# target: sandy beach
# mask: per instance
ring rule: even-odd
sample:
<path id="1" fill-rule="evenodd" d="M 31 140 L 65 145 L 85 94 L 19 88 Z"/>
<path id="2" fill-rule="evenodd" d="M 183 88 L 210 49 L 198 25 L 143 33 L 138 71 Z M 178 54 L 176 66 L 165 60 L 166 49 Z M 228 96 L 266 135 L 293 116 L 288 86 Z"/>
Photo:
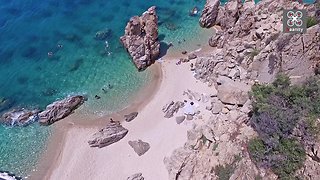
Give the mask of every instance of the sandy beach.
<path id="1" fill-rule="evenodd" d="M 163 162 L 164 158 L 168 156 L 177 148 L 182 146 L 186 141 L 188 129 L 192 128 L 194 123 L 190 121 L 186 121 L 179 125 L 176 122 L 174 118 L 166 119 L 162 110 L 163 106 L 172 101 L 182 101 L 187 98 L 183 96 L 183 92 L 189 89 L 196 92 L 211 93 L 211 89 L 205 84 L 197 81 L 190 70 L 190 63 L 183 63 L 180 65 L 176 65 L 178 58 L 170 57 L 166 57 L 155 64 L 153 68 L 161 68 L 161 72 L 157 73 L 159 85 L 155 84 L 148 91 L 147 98 L 142 101 L 140 96 L 140 103 L 134 103 L 130 108 L 126 109 L 119 113 L 111 115 L 115 120 L 119 120 L 123 119 L 122 115 L 135 109 L 139 112 L 138 117 L 131 122 L 122 122 L 122 125 L 130 131 L 121 141 L 104 148 L 90 148 L 87 142 L 93 134 L 103 127 L 109 120 L 107 117 L 96 120 L 94 124 L 86 123 L 86 121 L 77 119 L 77 114 L 72 116 L 67 120 L 62 123 L 57 123 L 55 140 L 49 145 L 47 154 L 52 153 L 50 157 L 45 157 L 40 164 L 39 172 L 47 172 L 44 174 L 35 173 L 34 177 L 45 177 L 45 179 L 59 180 L 70 179 L 125 179 L 131 175 L 137 173 L 142 173 L 146 179 L 168 179 L 168 173 Z M 144 155 L 138 156 L 128 144 L 128 141 L 140 139 L 149 143 L 151 147 Z M 60 147 L 61 151 L 56 150 Z"/>

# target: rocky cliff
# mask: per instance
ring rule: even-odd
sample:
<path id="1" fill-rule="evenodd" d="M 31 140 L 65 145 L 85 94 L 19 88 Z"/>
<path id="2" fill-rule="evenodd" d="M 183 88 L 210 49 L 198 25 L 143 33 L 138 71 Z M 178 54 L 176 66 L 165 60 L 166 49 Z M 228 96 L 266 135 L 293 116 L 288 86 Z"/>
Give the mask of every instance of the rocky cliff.
<path id="1" fill-rule="evenodd" d="M 158 40 L 158 18 L 156 12 L 156 6 L 151 7 L 139 17 L 140 16 L 135 16 L 130 19 L 125 29 L 125 34 L 120 39 L 122 43 L 130 55 L 136 67 L 140 70 L 144 70 L 149 66 L 158 58 L 160 51 L 160 44 Z"/>
<path id="2" fill-rule="evenodd" d="M 213 26 L 215 24 L 217 16 L 218 16 L 220 1 L 221 0 L 207 0 L 206 3 L 205 7 L 202 12 L 199 22 L 201 27 L 209 28 Z"/>
<path id="3" fill-rule="evenodd" d="M 195 78 L 211 86 L 216 95 L 209 98 L 209 105 L 205 108 L 212 113 L 211 117 L 203 122 L 195 122 L 195 127 L 188 132 L 188 139 L 184 146 L 176 150 L 169 156 L 164 159 L 170 179 L 233 179 L 278 179 L 270 170 L 255 166 L 248 153 L 247 148 L 248 141 L 257 135 L 248 122 L 252 106 L 248 96 L 248 92 L 254 83 L 269 83 L 273 81 L 278 73 L 283 73 L 289 76 L 292 82 L 297 83 L 304 81 L 307 77 L 315 75 L 315 65 L 320 63 L 320 24 L 309 27 L 306 34 L 282 34 L 282 10 L 295 8 L 307 10 L 309 16 L 316 16 L 317 9 L 315 5 L 300 4 L 296 2 L 281 0 L 266 0 L 256 4 L 251 0 L 247 0 L 243 3 L 238 0 L 231 0 L 224 6 L 215 7 L 214 13 L 218 9 L 217 18 L 205 18 L 213 12 L 212 7 L 208 0 L 199 24 L 206 28 L 215 25 L 220 26 L 217 33 L 209 39 L 208 44 L 213 47 L 212 53 L 204 57 L 199 57 L 190 61 Z M 313 160 L 311 155 L 307 158 L 304 167 L 296 173 L 304 179 L 319 179 L 319 163 Z"/>

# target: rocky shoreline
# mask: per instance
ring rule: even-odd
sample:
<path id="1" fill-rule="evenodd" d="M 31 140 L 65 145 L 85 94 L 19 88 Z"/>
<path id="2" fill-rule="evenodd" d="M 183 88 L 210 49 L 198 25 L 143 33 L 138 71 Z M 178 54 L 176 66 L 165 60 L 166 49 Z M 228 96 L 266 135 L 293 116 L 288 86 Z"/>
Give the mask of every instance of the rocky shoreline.
<path id="1" fill-rule="evenodd" d="M 311 17 L 316 13 L 315 5 L 306 5 L 295 2 L 269 0 L 263 1 L 255 5 L 254 1 L 246 0 L 243 4 L 238 0 L 231 0 L 224 6 L 220 6 L 216 0 L 208 0 L 199 21 L 200 25 L 207 28 L 212 27 L 217 28 L 217 33 L 207 41 L 213 51 L 201 57 L 197 52 L 193 53 L 182 52 L 183 56 L 176 64 L 173 60 L 167 60 L 162 64 L 165 79 L 154 99 L 141 111 L 130 113 L 119 118 L 121 122 L 110 120 L 111 122 L 98 131 L 96 129 L 82 130 L 84 133 L 75 138 L 77 131 L 70 133 L 61 154 L 61 163 L 53 173 L 50 178 L 66 179 L 71 177 L 110 178 L 125 178 L 135 180 L 148 178 L 175 179 L 277 179 L 276 175 L 268 169 L 256 166 L 251 159 L 247 148 L 249 140 L 258 135 L 248 123 L 252 109 L 252 104 L 249 93 L 253 85 L 272 82 L 278 73 L 283 73 L 289 76 L 294 83 L 298 83 L 315 74 L 317 65 L 320 59 L 319 48 L 320 29 L 318 24 L 309 28 L 306 34 L 287 35 L 282 33 L 281 9 L 294 7 L 306 9 Z M 153 60 L 145 51 L 138 48 L 148 46 L 149 41 L 141 41 L 148 39 L 142 31 L 149 20 L 144 21 L 144 14 L 153 20 L 157 19 L 153 7 L 140 17 L 135 17 L 130 20 L 126 28 L 125 36 L 121 38 L 138 69 L 142 70 L 148 67 Z M 319 171 L 320 166 L 308 157 L 301 175 L 310 179 L 320 179 Z M 158 48 L 156 38 L 151 38 L 153 52 L 157 52 Z M 152 21 L 150 33 L 156 35 L 156 21 Z M 113 166 L 107 168 L 100 168 L 107 162 Z M 96 132 L 91 139 L 87 135 Z M 72 151 L 77 143 L 77 152 Z M 100 147 L 98 151 L 90 147 Z M 70 168 L 69 159 L 73 166 Z"/>
<path id="2" fill-rule="evenodd" d="M 307 10 L 309 16 L 315 16 L 315 5 L 300 4 L 296 2 L 266 0 L 255 5 L 253 1 L 248 0 L 242 3 L 236 0 L 229 0 L 225 6 L 218 6 L 219 2 L 215 0 L 207 0 L 206 6 L 203 11 L 199 22 L 201 26 L 208 28 L 218 24 L 220 30 L 214 36 L 209 39 L 208 44 L 216 49 L 209 56 L 199 57 L 190 61 L 195 78 L 211 87 L 214 93 L 203 100 L 199 94 L 188 97 L 192 101 L 207 102 L 206 109 L 213 114 L 203 123 L 195 122 L 194 128 L 188 131 L 188 139 L 184 146 L 175 150 L 171 156 L 165 158 L 164 162 L 169 173 L 169 179 L 219 179 L 223 177 L 229 179 L 254 179 L 258 177 L 262 179 L 277 179 L 277 176 L 268 170 L 257 166 L 251 160 L 247 150 L 248 141 L 256 136 L 256 133 L 248 123 L 251 104 L 248 93 L 254 83 L 271 83 L 279 72 L 288 75 L 293 83 L 299 83 L 311 76 L 315 75 L 316 64 L 320 62 L 320 31 L 319 24 L 309 28 L 306 34 L 282 34 L 281 8 L 290 9 L 295 8 Z M 315 170 L 320 168 L 319 164 L 309 158 L 305 164 L 304 170 L 299 174 L 308 179 L 319 179 L 319 173 Z M 181 124 L 180 117 L 176 117 Z M 197 116 L 202 116 L 200 112 Z"/>
<path id="3" fill-rule="evenodd" d="M 10 126 L 27 126 L 35 122 L 39 122 L 42 125 L 50 125 L 57 121 L 63 119 L 73 113 L 75 109 L 76 109 L 83 104 L 86 98 L 83 96 L 77 95 L 79 96 L 71 96 L 66 98 L 62 100 L 56 101 L 46 107 L 46 109 L 42 111 L 37 109 L 33 110 L 28 110 L 23 108 L 21 109 L 14 109 L 8 112 L 5 112 L 0 118 L 0 123 Z"/>

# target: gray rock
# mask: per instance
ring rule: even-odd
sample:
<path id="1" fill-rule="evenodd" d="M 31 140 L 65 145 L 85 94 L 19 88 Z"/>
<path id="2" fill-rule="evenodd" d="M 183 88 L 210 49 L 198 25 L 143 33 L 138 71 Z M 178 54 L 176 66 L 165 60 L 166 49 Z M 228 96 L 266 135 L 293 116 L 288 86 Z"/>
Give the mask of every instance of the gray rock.
<path id="1" fill-rule="evenodd" d="M 186 119 L 189 120 L 193 120 L 193 115 L 188 114 Z"/>
<path id="2" fill-rule="evenodd" d="M 92 136 L 91 140 L 87 141 L 91 148 L 92 147 L 97 147 L 101 148 L 112 144 L 120 140 L 124 137 L 125 137 L 128 132 L 128 130 L 122 126 L 121 126 L 120 122 L 112 122 L 109 124 L 104 128 L 100 130 Z"/>
<path id="3" fill-rule="evenodd" d="M 222 37 L 222 33 L 218 32 L 216 34 L 209 39 L 208 44 L 212 47 L 218 47 L 219 43 L 221 43 Z"/>
<path id="4" fill-rule="evenodd" d="M 222 102 L 220 101 L 214 101 L 216 102 L 212 102 L 212 106 L 211 111 L 213 114 L 219 114 L 222 110 L 222 109 L 224 106 Z"/>
<path id="5" fill-rule="evenodd" d="M 181 124 L 185 119 L 185 116 L 179 116 L 177 117 L 176 118 L 176 122 L 177 124 Z"/>
<path id="6" fill-rule="evenodd" d="M 155 61 L 158 57 L 160 53 L 160 43 L 158 39 L 158 18 L 156 12 L 156 7 L 152 5 L 147 11 L 143 13 L 141 17 L 135 16 L 131 18 L 127 25 L 125 29 L 125 35 L 120 38 L 122 43 L 127 50 L 131 57 L 135 65 L 139 71 L 145 69 Z"/>
<path id="7" fill-rule="evenodd" d="M 128 180 L 144 180 L 144 176 L 143 178 L 142 173 L 137 173 L 135 174 L 134 174 L 131 176 L 126 179 Z"/>
<path id="8" fill-rule="evenodd" d="M 168 111 L 174 103 L 174 101 L 171 101 L 171 102 L 165 105 L 162 109 L 162 110 L 164 113 Z"/>
<path id="9" fill-rule="evenodd" d="M 129 122 L 136 118 L 138 116 L 138 112 L 133 112 L 127 115 L 124 115 L 125 121 Z"/>
<path id="10" fill-rule="evenodd" d="M 218 13 L 220 2 L 219 0 L 207 0 L 205 6 L 203 10 L 200 18 L 199 21 L 200 26 L 205 28 L 209 28 L 215 25 L 217 16 L 218 16 Z"/>
<path id="11" fill-rule="evenodd" d="M 251 87 L 245 83 L 232 80 L 223 76 L 219 78 L 219 83 L 222 85 L 219 85 L 217 89 L 218 91 L 218 97 L 223 103 L 230 104 L 234 104 L 243 105 L 248 99 L 249 98 L 248 93 L 250 91 Z"/>
<path id="12" fill-rule="evenodd" d="M 41 111 L 37 110 L 31 110 L 21 109 L 17 110 L 16 109 L 12 110 L 3 114 L 0 118 L 0 123 L 10 126 L 26 126 L 38 120 L 38 113 Z"/>
<path id="13" fill-rule="evenodd" d="M 22 178 L 11 173 L 6 171 L 0 171 L 0 179 L 3 180 L 18 180 L 22 179 Z"/>
<path id="14" fill-rule="evenodd" d="M 138 141 L 129 141 L 128 144 L 133 148 L 136 153 L 140 156 L 146 153 L 150 148 L 150 147 L 149 143 L 145 142 L 143 142 L 143 141 L 139 139 Z"/>
<path id="15" fill-rule="evenodd" d="M 213 130 L 209 127 L 209 126 L 205 125 L 201 127 L 202 129 L 203 136 L 208 140 L 212 142 L 215 142 L 215 138 Z"/>
<path id="16" fill-rule="evenodd" d="M 169 118 L 173 117 L 174 114 L 178 112 L 180 108 L 184 107 L 184 103 L 179 101 L 176 102 L 167 109 L 167 111 L 165 111 L 165 116 L 164 116 L 165 118 Z"/>
<path id="17" fill-rule="evenodd" d="M 77 95 L 79 96 L 74 96 L 68 97 L 62 100 L 58 101 L 55 102 L 47 106 L 45 110 L 38 114 L 39 118 L 39 123 L 42 125 L 49 125 L 54 123 L 70 115 L 76 109 L 84 103 L 85 99 L 85 97 L 83 96 Z"/>
<path id="18" fill-rule="evenodd" d="M 189 54 L 188 57 L 189 60 L 196 59 L 197 57 L 197 55 L 193 53 L 191 54 Z"/>

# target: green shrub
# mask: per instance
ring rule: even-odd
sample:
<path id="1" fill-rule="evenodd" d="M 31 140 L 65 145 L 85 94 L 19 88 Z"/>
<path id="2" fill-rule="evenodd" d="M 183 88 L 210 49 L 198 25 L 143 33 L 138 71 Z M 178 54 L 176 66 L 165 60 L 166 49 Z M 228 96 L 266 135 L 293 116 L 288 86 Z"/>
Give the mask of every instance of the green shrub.
<path id="1" fill-rule="evenodd" d="M 253 113 L 250 122 L 252 126 L 257 132 L 259 137 L 250 141 L 248 145 L 248 149 L 251 157 L 256 164 L 263 167 L 270 168 L 282 179 L 288 179 L 293 178 L 294 172 L 302 166 L 306 157 L 305 148 L 310 148 L 314 143 L 320 131 L 320 127 L 315 123 L 320 114 L 320 80 L 319 75 L 309 79 L 301 86 L 291 85 L 289 77 L 279 75 L 273 83 L 269 85 L 254 85 L 252 88 L 251 97 L 253 101 Z M 296 133 L 292 133 L 294 131 L 303 136 L 295 137 Z"/>
<path id="2" fill-rule="evenodd" d="M 317 24 L 318 23 L 316 18 L 314 17 L 312 17 L 308 16 L 307 19 L 307 28 L 311 27 Z"/>

